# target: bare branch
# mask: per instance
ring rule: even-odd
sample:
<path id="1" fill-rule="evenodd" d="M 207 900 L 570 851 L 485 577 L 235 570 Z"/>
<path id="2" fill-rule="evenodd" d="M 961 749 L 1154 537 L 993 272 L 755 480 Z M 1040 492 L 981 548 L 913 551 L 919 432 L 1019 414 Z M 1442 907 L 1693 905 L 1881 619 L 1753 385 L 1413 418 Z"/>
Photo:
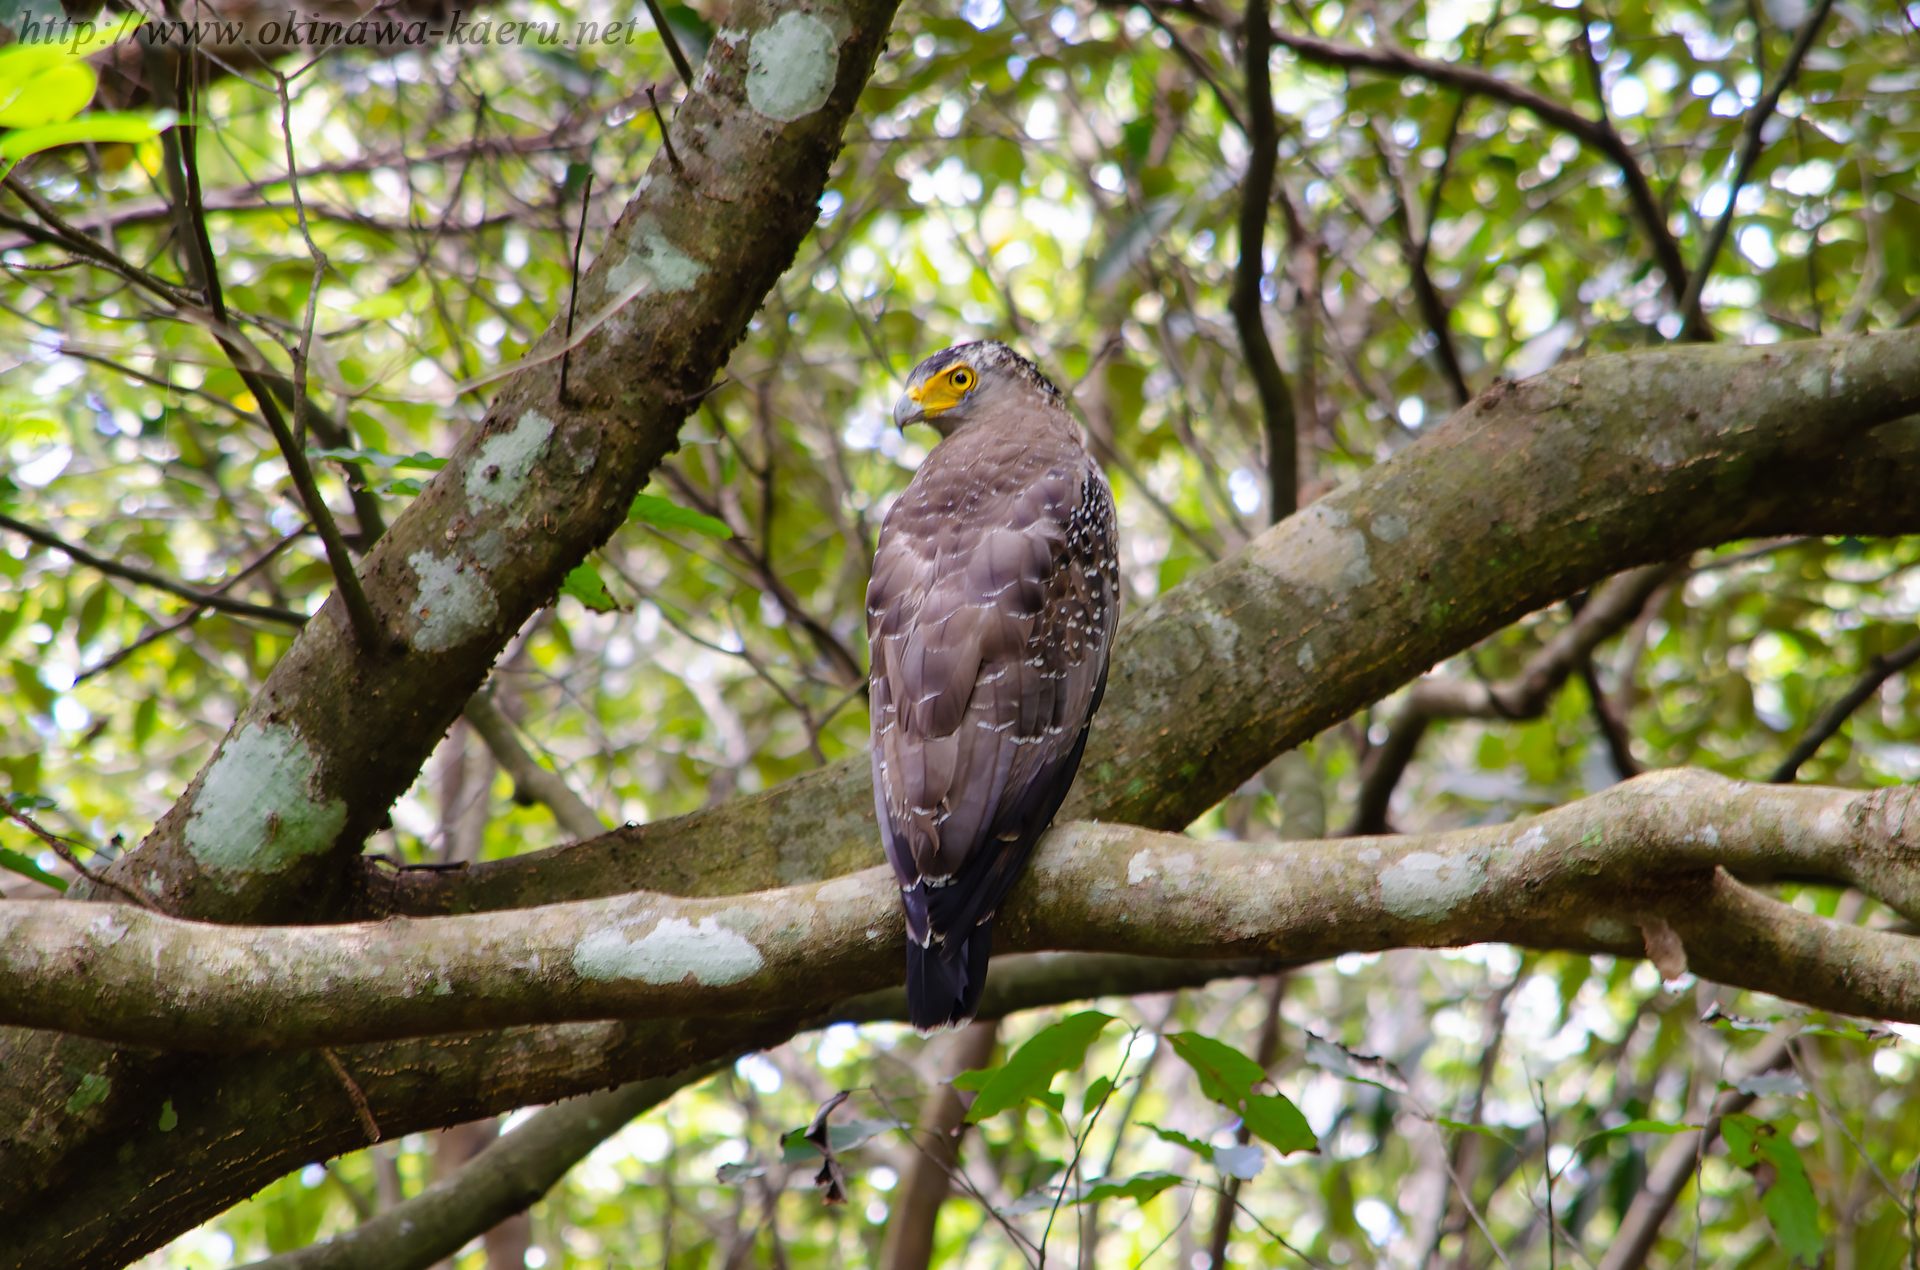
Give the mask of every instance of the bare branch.
<path id="1" fill-rule="evenodd" d="M 1266 224 L 1272 199 L 1278 142 L 1269 65 L 1271 33 L 1267 0 L 1248 0 L 1243 27 L 1249 157 L 1242 183 L 1239 217 L 1239 256 L 1229 303 L 1247 367 L 1261 404 L 1269 481 L 1269 519 L 1275 524 L 1294 512 L 1299 497 L 1293 398 L 1266 331 L 1262 287 L 1265 278 L 1264 249 Z"/>
<path id="2" fill-rule="evenodd" d="M 581 840 L 599 837 L 606 832 L 606 825 L 587 803 L 576 794 L 558 774 L 540 765 L 518 740 L 512 724 L 494 704 L 490 692 L 483 690 L 469 699 L 464 715 L 486 744 L 495 759 L 514 781 L 516 789 L 546 805 L 566 832 Z"/>
<path id="3" fill-rule="evenodd" d="M 107 575 L 156 589 L 190 602 L 195 606 L 300 628 L 309 620 L 307 615 L 279 607 L 258 605 L 230 599 L 216 592 L 203 591 L 180 583 L 153 571 L 107 559 L 47 531 L 0 513 L 0 527 L 20 534 L 41 545 L 64 553 L 79 563 Z"/>
<path id="4" fill-rule="evenodd" d="M 1791 83 L 1832 6 L 1833 0 L 1820 0 L 1813 10 L 1807 14 L 1791 49 L 1775 77 L 1748 113 L 1741 139 L 1739 156 L 1733 179 L 1728 183 L 1726 207 L 1711 233 L 1700 260 L 1688 282 L 1679 308 L 1686 324 L 1678 338 L 1689 340 L 1711 340 L 1712 333 L 1700 309 L 1701 294 L 1730 230 L 1739 197 L 1764 146 L 1763 132 L 1787 86 Z"/>
<path id="5" fill-rule="evenodd" d="M 1920 636 L 1892 653 L 1872 656 L 1866 670 L 1849 690 L 1824 713 L 1793 748 L 1769 778 L 1772 783 L 1792 783 L 1802 765 L 1829 739 L 1838 732 L 1855 711 L 1871 697 L 1887 679 L 1920 660 Z"/>
<path id="6" fill-rule="evenodd" d="M 529 1208 L 596 1147 L 678 1091 L 723 1069 L 729 1060 L 710 1060 L 675 1074 L 635 1082 L 547 1107 L 499 1138 L 456 1171 L 415 1196 L 328 1240 L 249 1264 L 244 1270 L 424 1270 L 506 1219 Z"/>
<path id="7" fill-rule="evenodd" d="M 1418 836 L 1250 847 L 1080 821 L 1054 830 L 998 918 L 1010 951 L 1070 948 L 1204 959 L 1280 954 L 1299 963 L 1349 951 L 1498 942 L 1639 957 L 1646 944 L 1639 927 L 1670 926 L 1695 974 L 1845 1013 L 1920 1022 L 1920 965 L 1906 936 L 1831 923 L 1749 890 L 1728 875 L 1817 877 L 1856 886 L 1902 913 L 1920 913 L 1920 872 L 1909 866 L 1920 829 L 1920 787 L 1892 787 L 1869 792 L 1746 784 L 1698 771 L 1655 772 L 1526 822 Z M 228 1052 L 341 1044 L 529 1024 L 821 1008 L 849 988 L 895 981 L 901 916 L 887 868 L 749 896 L 685 899 L 645 893 L 489 914 L 343 927 L 231 927 L 182 921 L 131 908 L 0 901 L 0 1022 L 164 1048 Z"/>
<path id="8" fill-rule="evenodd" d="M 1530 660 L 1516 679 L 1503 685 L 1455 679 L 1425 679 L 1416 683 L 1390 728 L 1388 740 L 1369 757 L 1349 835 L 1387 833 L 1387 813 L 1390 797 L 1431 721 L 1444 718 L 1528 719 L 1538 717 L 1568 677 L 1589 663 L 1593 649 L 1636 619 L 1649 599 L 1685 565 L 1678 563 L 1637 568 L 1610 581 Z M 1616 743 L 1609 729 L 1609 746 Z"/>

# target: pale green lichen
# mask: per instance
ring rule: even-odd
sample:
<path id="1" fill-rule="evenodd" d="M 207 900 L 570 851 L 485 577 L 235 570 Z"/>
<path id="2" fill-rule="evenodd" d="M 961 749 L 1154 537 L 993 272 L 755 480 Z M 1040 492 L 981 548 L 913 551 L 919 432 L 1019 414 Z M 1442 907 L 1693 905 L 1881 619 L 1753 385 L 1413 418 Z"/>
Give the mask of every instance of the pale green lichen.
<path id="1" fill-rule="evenodd" d="M 1436 923 L 1449 917 L 1456 906 L 1478 893 L 1486 885 L 1486 851 L 1481 847 L 1454 856 L 1428 852 L 1412 852 L 1380 872 L 1381 904 L 1398 917 Z"/>
<path id="2" fill-rule="evenodd" d="M 838 74 L 838 44 L 829 25 L 813 14 L 789 10 L 768 27 L 754 34 L 749 45 L 746 85 L 749 104 L 763 116 L 783 122 L 799 119 L 820 109 L 827 102 Z"/>
<path id="3" fill-rule="evenodd" d="M 520 500 L 530 474 L 553 432 L 555 424 L 537 411 L 527 410 L 514 427 L 486 438 L 466 466 L 465 483 L 471 514 L 478 515 L 490 505 L 496 507 L 508 506 Z"/>
<path id="4" fill-rule="evenodd" d="M 765 961 L 753 943 L 708 916 L 696 925 L 682 918 L 666 918 L 637 942 L 629 943 L 619 930 L 602 929 L 585 936 L 576 947 L 572 960 L 574 970 L 583 977 L 596 980 L 635 979 L 654 985 L 682 984 L 690 975 L 696 984 L 719 987 L 746 979 L 760 970 Z"/>
<path id="5" fill-rule="evenodd" d="M 287 723 L 250 723 L 230 736 L 208 769 L 194 800 L 182 834 L 189 853 L 202 865 L 231 872 L 270 873 L 281 870 L 300 857 L 325 850 L 343 830 L 348 813 L 343 800 L 320 795 L 320 761 L 294 726 Z"/>
<path id="6" fill-rule="evenodd" d="M 436 652 L 453 648 L 491 627 L 499 615 L 495 593 L 477 567 L 470 567 L 456 558 L 439 558 L 426 551 L 411 553 L 408 561 L 419 580 L 419 587 L 410 611 L 419 624 L 410 640 L 415 651 Z"/>
<path id="7" fill-rule="evenodd" d="M 1344 603 L 1356 589 L 1376 581 L 1366 535 L 1352 525 L 1349 513 L 1322 500 L 1291 516 L 1282 528 L 1262 536 L 1248 549 L 1277 578 L 1303 594 L 1311 607 Z"/>
<path id="8" fill-rule="evenodd" d="M 709 272 L 708 267 L 674 246 L 665 236 L 657 220 L 651 214 L 641 214 L 630 230 L 627 253 L 609 268 L 606 278 L 606 289 L 613 297 L 638 287 L 653 293 L 669 293 L 693 289 Z"/>

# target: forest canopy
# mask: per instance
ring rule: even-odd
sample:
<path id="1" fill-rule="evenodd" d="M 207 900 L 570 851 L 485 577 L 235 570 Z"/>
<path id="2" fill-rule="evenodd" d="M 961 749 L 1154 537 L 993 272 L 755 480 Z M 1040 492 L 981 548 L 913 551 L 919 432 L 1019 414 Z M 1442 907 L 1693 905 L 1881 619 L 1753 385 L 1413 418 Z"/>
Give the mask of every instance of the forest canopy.
<path id="1" fill-rule="evenodd" d="M 66 12 L 0 2 L 0 1117 L 0 1264 L 30 1266 L 924 1266 L 1814 1266 L 1911 1266 L 1920 1198 L 1920 958 L 1920 333 L 1920 7 L 1892 3 L 1534 0 L 892 4 L 871 0 L 251 6 Z M 938 436 L 890 422 L 905 373 L 928 352 L 980 337 L 1008 341 L 1064 388 L 1115 488 L 1126 618 L 1080 782 L 1002 918 L 982 1023 L 927 1039 L 900 1025 L 900 927 L 871 812 L 863 597 L 879 524 Z M 674 933 L 679 974 L 598 976 L 578 950 L 628 928 Z"/>

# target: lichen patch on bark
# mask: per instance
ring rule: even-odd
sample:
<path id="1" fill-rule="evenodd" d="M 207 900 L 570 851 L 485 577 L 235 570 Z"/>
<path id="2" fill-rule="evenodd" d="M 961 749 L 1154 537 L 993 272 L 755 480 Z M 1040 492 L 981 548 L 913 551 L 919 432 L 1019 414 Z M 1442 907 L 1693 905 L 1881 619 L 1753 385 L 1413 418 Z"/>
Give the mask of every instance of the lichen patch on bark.
<path id="1" fill-rule="evenodd" d="M 753 943 L 721 925 L 715 918 L 703 917 L 697 925 L 683 918 L 666 918 L 637 942 L 629 943 L 618 929 L 602 929 L 588 934 L 575 946 L 573 968 L 583 977 L 600 980 L 630 978 L 657 985 L 679 984 L 690 976 L 701 986 L 720 986 L 738 982 L 760 971 L 765 961 Z"/>
<path id="2" fill-rule="evenodd" d="M 760 115 L 786 123 L 816 112 L 826 103 L 837 77 L 839 56 L 836 37 L 827 23 L 810 13 L 788 10 L 768 27 L 754 34 L 749 44 L 746 86 L 749 103 Z"/>
<path id="3" fill-rule="evenodd" d="M 410 613 L 420 622 L 409 642 L 419 652 L 437 652 L 455 648 L 492 626 L 498 616 L 498 602 L 492 587 L 477 567 L 470 567 L 458 558 L 440 558 L 424 550 L 410 554 L 408 561 L 420 582 Z"/>
<path id="4" fill-rule="evenodd" d="M 488 507 L 508 507 L 519 501 L 531 471 L 543 453 L 554 430 L 554 422 L 537 411 L 529 410 L 522 414 L 513 428 L 488 437 L 479 445 L 477 454 L 466 464 L 465 481 L 470 513 L 478 516 Z"/>
<path id="5" fill-rule="evenodd" d="M 189 852 L 204 867 L 242 873 L 270 873 L 278 871 L 300 856 L 325 850 L 344 828 L 347 812 L 343 800 L 323 798 L 318 789 L 319 760 L 295 727 L 289 723 L 258 723 L 245 726 L 230 737 L 207 771 L 185 825 L 184 838 Z"/>
<path id="6" fill-rule="evenodd" d="M 652 215 L 643 213 L 635 219 L 629 235 L 627 254 L 611 266 L 606 274 L 605 291 L 614 297 L 641 282 L 651 294 L 664 294 L 691 290 L 709 273 L 709 268 L 674 245 L 666 236 L 658 220 Z"/>
<path id="7" fill-rule="evenodd" d="M 1481 891 L 1487 884 L 1485 849 L 1476 849 L 1452 856 L 1430 852 L 1413 852 L 1385 868 L 1380 875 L 1381 902 L 1388 911 L 1401 918 L 1438 923 L 1451 916 L 1455 908 Z"/>

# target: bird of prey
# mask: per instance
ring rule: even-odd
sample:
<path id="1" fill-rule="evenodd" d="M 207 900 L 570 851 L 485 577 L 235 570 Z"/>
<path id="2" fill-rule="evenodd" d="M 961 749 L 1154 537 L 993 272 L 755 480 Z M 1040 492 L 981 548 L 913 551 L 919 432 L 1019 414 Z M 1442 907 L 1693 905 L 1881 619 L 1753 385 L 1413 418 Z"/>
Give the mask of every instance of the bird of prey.
<path id="1" fill-rule="evenodd" d="M 1061 804 L 1081 762 L 1090 720 L 1103 695 L 1120 600 L 1112 491 L 1058 390 L 1036 367 L 1001 343 L 988 341 L 952 346 L 917 365 L 893 414 L 899 426 L 925 421 L 944 436 L 885 518 L 866 599 L 871 658 L 872 763 L 877 815 L 886 854 L 898 878 L 909 934 L 906 987 L 910 1022 L 923 1031 L 964 1023 L 975 1014 L 984 987 L 994 914 Z"/>

